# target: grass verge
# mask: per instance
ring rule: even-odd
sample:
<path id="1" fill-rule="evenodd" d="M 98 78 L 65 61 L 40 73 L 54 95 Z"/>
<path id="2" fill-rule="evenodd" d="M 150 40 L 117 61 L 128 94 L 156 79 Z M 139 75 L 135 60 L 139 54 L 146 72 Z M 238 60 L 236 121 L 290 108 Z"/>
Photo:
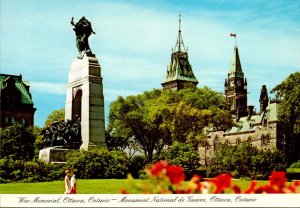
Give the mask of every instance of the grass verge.
<path id="1" fill-rule="evenodd" d="M 130 193 L 138 193 L 128 184 L 126 179 L 77 179 L 77 193 L 80 194 L 119 194 L 122 188 L 126 190 Z M 32 183 L 20 183 L 22 182 L 4 184 L 0 184 L 0 194 L 64 194 L 64 180 L 61 181 L 44 182 Z M 232 183 L 241 187 L 242 190 L 245 190 L 249 185 L 250 181 L 244 180 L 234 180 Z M 268 182 L 266 181 L 258 181 L 259 186 Z M 142 180 L 134 180 L 138 183 L 142 183 Z"/>

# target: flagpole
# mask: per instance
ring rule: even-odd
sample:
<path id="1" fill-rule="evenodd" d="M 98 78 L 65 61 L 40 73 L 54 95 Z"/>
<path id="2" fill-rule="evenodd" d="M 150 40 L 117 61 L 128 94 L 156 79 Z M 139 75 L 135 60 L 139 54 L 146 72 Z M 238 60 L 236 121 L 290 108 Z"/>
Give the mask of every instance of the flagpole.
<path id="1" fill-rule="evenodd" d="M 234 36 L 235 40 L 235 47 L 237 47 L 237 39 L 236 35 Z"/>
<path id="2" fill-rule="evenodd" d="M 237 34 L 235 33 L 230 33 L 230 36 L 235 38 L 235 47 L 237 47 Z"/>

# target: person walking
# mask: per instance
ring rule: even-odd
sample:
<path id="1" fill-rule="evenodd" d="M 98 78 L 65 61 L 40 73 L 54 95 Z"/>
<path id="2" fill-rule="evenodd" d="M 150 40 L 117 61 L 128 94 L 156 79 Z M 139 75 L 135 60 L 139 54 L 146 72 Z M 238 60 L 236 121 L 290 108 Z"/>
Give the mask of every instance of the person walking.
<path id="1" fill-rule="evenodd" d="M 76 177 L 75 179 L 77 171 L 75 170 L 73 170 L 71 180 L 71 186 L 70 184 L 71 188 L 70 194 L 76 194 Z"/>
<path id="2" fill-rule="evenodd" d="M 65 172 L 65 180 L 64 178 L 65 186 L 65 190 L 64 194 L 70 194 L 71 190 L 70 181 L 69 175 L 70 177 L 70 170 L 67 169 Z"/>

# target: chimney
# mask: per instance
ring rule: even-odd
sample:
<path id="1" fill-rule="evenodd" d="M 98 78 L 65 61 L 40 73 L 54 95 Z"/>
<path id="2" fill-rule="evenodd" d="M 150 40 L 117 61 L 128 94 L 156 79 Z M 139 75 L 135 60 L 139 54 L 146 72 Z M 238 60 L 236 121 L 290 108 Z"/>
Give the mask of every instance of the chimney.
<path id="1" fill-rule="evenodd" d="M 248 118 L 250 119 L 253 114 L 253 112 L 254 106 L 250 105 L 248 107 L 247 105 Z"/>

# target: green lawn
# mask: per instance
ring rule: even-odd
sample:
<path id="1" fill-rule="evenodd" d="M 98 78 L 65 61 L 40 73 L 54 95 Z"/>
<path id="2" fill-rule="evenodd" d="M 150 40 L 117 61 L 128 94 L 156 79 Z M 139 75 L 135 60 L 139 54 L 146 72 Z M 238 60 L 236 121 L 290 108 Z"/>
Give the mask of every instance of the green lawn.
<path id="1" fill-rule="evenodd" d="M 126 179 L 77 179 L 77 194 L 120 194 L 120 189 L 124 188 L 126 190 L 130 193 L 136 193 L 127 183 Z M 64 194 L 64 180 L 61 181 L 44 182 L 34 183 L 16 183 L 0 184 L 0 194 Z M 240 186 L 244 191 L 248 186 L 250 181 L 242 180 L 234 180 L 233 183 Z M 267 183 L 267 181 L 259 181 L 259 185 Z M 143 180 L 136 180 L 137 183 L 141 183 Z"/>
<path id="2" fill-rule="evenodd" d="M 127 183 L 126 179 L 77 179 L 77 194 L 116 194 L 120 193 L 120 189 L 123 188 L 130 192 L 134 192 Z M 16 183 L 0 184 L 0 194 L 63 194 L 65 190 L 64 189 L 64 180 L 60 181 L 45 182 L 33 183 Z M 138 183 L 141 180 L 137 180 Z"/>

